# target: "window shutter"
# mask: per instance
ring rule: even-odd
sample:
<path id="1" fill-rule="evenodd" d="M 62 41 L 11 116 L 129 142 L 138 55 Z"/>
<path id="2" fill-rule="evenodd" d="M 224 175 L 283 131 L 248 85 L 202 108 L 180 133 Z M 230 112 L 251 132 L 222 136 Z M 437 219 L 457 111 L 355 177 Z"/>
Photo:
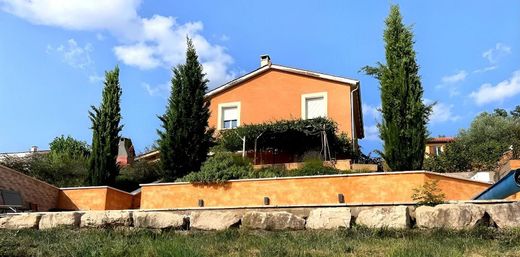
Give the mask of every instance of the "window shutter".
<path id="1" fill-rule="evenodd" d="M 317 97 L 313 98 L 307 98 L 306 101 L 306 119 L 311 119 L 319 117 L 326 117 L 326 104 L 324 98 L 325 97 Z"/>
<path id="2" fill-rule="evenodd" d="M 227 108 L 223 108 L 223 121 L 230 120 L 237 120 L 238 118 L 238 108 L 236 107 L 225 107 Z"/>

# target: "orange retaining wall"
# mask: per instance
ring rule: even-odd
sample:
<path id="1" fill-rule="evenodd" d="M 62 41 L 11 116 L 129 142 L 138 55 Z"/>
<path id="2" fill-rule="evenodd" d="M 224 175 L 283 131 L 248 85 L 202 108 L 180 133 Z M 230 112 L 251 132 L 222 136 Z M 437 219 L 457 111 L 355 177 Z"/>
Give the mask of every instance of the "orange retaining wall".
<path id="1" fill-rule="evenodd" d="M 141 194 L 141 209 L 189 208 L 198 207 L 198 200 L 202 198 L 205 207 L 259 206 L 263 204 L 264 197 L 269 197 L 271 206 L 282 205 L 313 205 L 338 204 L 338 194 L 343 194 L 347 203 L 377 203 L 412 202 L 413 189 L 423 185 L 425 181 L 435 179 L 439 180 L 438 186 L 446 196 L 446 200 L 468 200 L 491 185 L 486 183 L 457 178 L 430 172 L 418 171 L 410 172 L 373 173 L 320 176 L 235 180 L 222 184 L 201 185 L 182 183 L 143 184 Z"/>
<path id="2" fill-rule="evenodd" d="M 132 208 L 133 196 L 126 192 L 107 186 L 101 186 L 99 187 L 87 187 L 65 188 L 61 188 L 58 198 L 58 209 L 71 210 L 113 210 L 130 209 Z"/>

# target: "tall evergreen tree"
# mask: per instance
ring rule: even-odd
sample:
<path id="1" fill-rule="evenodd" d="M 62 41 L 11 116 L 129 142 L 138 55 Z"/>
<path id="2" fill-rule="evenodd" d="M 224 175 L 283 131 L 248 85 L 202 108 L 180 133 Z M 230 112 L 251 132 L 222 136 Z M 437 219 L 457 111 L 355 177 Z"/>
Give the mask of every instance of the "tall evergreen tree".
<path id="1" fill-rule="evenodd" d="M 114 70 L 105 72 L 105 78 L 104 87 L 102 95 L 102 102 L 99 108 L 92 106 L 89 112 L 89 116 L 92 122 L 93 137 L 92 138 L 92 147 L 89 165 L 89 170 L 88 183 L 91 185 L 112 185 L 115 181 L 115 179 L 119 172 L 119 168 L 116 161 L 118 152 L 118 147 L 122 125 L 120 125 L 121 116 L 120 109 L 120 98 L 122 94 L 122 90 L 119 81 L 119 69 L 117 65 Z"/>
<path id="2" fill-rule="evenodd" d="M 161 155 L 161 164 L 164 174 L 164 179 L 170 181 L 174 180 L 183 176 L 193 171 L 199 171 L 202 163 L 206 158 L 210 147 L 213 130 L 208 127 L 208 119 L 210 114 L 209 109 L 209 101 L 205 97 L 208 81 L 205 77 L 202 66 L 199 62 L 192 40 L 188 38 L 187 42 L 186 63 L 173 68 L 173 76 L 171 82 L 171 92 L 165 114 L 159 117 L 162 122 L 162 126 L 163 130 L 158 130 L 159 138 L 158 144 Z"/>
<path id="3" fill-rule="evenodd" d="M 384 32 L 386 59 L 386 64 L 379 63 L 375 68 L 367 66 L 362 69 L 368 74 L 372 75 L 380 81 L 380 85 L 382 105 L 382 122 L 378 125 L 384 149 L 381 155 L 392 170 L 414 170 L 421 169 L 424 160 L 425 142 L 428 135 L 427 124 L 432 107 L 423 104 L 423 90 L 418 72 L 420 68 L 416 62 L 416 54 L 413 48 L 414 43 L 411 28 L 404 25 L 398 6 L 393 5 L 386 20 L 386 28 Z"/>

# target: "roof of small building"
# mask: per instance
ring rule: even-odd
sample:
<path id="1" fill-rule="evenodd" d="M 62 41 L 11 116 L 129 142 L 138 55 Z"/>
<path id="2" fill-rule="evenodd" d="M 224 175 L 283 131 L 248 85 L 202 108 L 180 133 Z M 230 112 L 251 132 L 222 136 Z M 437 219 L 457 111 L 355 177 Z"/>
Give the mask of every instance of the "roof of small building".
<path id="1" fill-rule="evenodd" d="M 454 137 L 437 137 L 435 138 L 429 138 L 426 143 L 428 144 L 435 143 L 447 143 L 452 142 L 456 140 Z"/>

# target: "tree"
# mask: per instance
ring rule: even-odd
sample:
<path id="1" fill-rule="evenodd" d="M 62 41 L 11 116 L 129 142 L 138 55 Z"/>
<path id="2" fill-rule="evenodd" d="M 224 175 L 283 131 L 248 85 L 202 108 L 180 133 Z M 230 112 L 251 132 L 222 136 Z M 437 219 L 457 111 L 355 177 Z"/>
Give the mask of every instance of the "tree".
<path id="1" fill-rule="evenodd" d="M 491 114 L 484 112 L 477 116 L 472 122 L 469 128 L 459 132 L 454 142 L 448 144 L 444 152 L 438 156 L 429 158 L 425 163 L 424 168 L 429 170 L 441 172 L 473 171 L 482 170 L 493 170 L 497 167 L 499 159 L 508 151 L 512 148 L 513 158 L 520 158 L 520 118 L 513 116 L 508 116 L 506 111 L 502 112 L 495 111 Z"/>
<path id="2" fill-rule="evenodd" d="M 88 157 L 90 154 L 90 149 L 86 142 L 77 140 L 70 136 L 65 137 L 64 135 L 59 136 L 61 137 L 56 137 L 50 144 L 50 153 L 53 155 L 64 155 L 68 157 L 74 158 L 79 157 Z"/>
<path id="3" fill-rule="evenodd" d="M 120 122 L 121 118 L 120 107 L 120 98 L 122 94 L 122 90 L 119 81 L 119 69 L 117 65 L 114 70 L 105 72 L 105 78 L 104 87 L 102 95 L 102 102 L 99 108 L 92 106 L 89 112 L 89 116 L 92 122 L 93 137 L 92 138 L 92 151 L 90 159 L 89 168 L 88 184 L 93 185 L 110 185 L 114 183 L 115 179 L 119 172 L 119 168 L 116 161 L 120 136 L 119 134 L 122 129 Z"/>
<path id="4" fill-rule="evenodd" d="M 510 114 L 515 118 L 520 118 L 520 105 L 517 105 L 514 110 L 510 111 Z"/>
<path id="5" fill-rule="evenodd" d="M 494 115 L 503 117 L 507 117 L 508 115 L 507 111 L 505 109 L 497 108 L 495 109 L 494 110 L 493 116 Z"/>
<path id="6" fill-rule="evenodd" d="M 209 109 L 210 102 L 205 97 L 208 81 L 205 77 L 202 66 L 199 62 L 192 40 L 187 38 L 187 46 L 186 59 L 185 63 L 173 68 L 173 76 L 171 82 L 171 92 L 165 114 L 159 117 L 162 123 L 163 130 L 158 130 L 159 138 L 158 142 L 160 153 L 161 164 L 165 180 L 172 181 L 185 175 L 193 171 L 199 171 L 202 163 L 206 160 L 208 151 L 211 145 L 213 130 L 209 128 L 208 119 L 210 114 Z"/>
<path id="7" fill-rule="evenodd" d="M 0 164 L 14 169 L 28 175 L 39 179 L 56 186 L 61 187 L 84 186 L 88 171 L 88 165 L 89 147 L 85 142 L 79 141 L 69 136 L 61 136 L 55 138 L 50 144 L 50 153 L 32 153 L 24 157 L 6 157 L 0 160 Z"/>
<path id="8" fill-rule="evenodd" d="M 367 66 L 363 68 L 366 73 L 375 77 L 380 83 L 382 106 L 382 122 L 378 125 L 384 149 L 381 155 L 392 170 L 414 170 L 422 168 L 425 149 L 425 142 L 428 135 L 427 126 L 428 118 L 431 111 L 431 106 L 426 106 L 423 102 L 423 90 L 418 72 L 420 68 L 416 62 L 416 55 L 413 47 L 414 43 L 411 28 L 404 25 L 398 6 L 393 5 L 386 21 L 386 27 L 384 35 L 386 58 L 386 64 L 379 63 L 375 68 Z"/>

